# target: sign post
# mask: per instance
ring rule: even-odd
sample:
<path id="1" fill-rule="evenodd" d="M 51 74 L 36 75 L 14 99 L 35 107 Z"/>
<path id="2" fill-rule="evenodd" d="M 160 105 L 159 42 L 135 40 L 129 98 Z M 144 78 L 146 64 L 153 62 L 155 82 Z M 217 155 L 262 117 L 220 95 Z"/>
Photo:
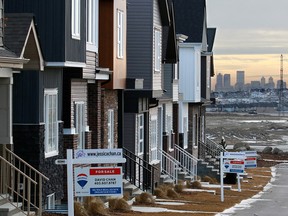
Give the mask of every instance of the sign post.
<path id="1" fill-rule="evenodd" d="M 86 167 L 84 168 L 78 167 L 74 169 L 75 173 L 75 182 L 77 182 L 77 187 L 75 184 L 75 194 L 81 196 L 118 196 L 123 194 L 122 181 L 122 167 L 102 167 L 94 168 Z M 87 149 L 78 150 L 74 152 L 74 159 L 73 156 L 73 149 L 67 149 L 67 159 L 59 159 L 55 161 L 55 164 L 62 165 L 67 165 L 67 185 L 68 207 L 68 216 L 74 216 L 74 189 L 73 166 L 75 164 L 98 164 L 96 163 L 105 164 L 103 163 L 110 164 L 125 163 L 126 161 L 122 154 L 122 149 Z M 86 184 L 88 184 L 86 188 Z"/>

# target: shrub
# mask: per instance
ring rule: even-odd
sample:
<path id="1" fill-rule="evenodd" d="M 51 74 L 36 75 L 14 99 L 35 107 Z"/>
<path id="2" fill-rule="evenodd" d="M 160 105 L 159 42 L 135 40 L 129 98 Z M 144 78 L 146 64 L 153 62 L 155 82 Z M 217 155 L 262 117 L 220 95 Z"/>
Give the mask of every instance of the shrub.
<path id="1" fill-rule="evenodd" d="M 167 198 L 166 193 L 166 191 L 164 191 L 160 188 L 156 188 L 154 191 L 154 195 L 158 198 L 165 198 L 163 199 Z"/>
<path id="2" fill-rule="evenodd" d="M 196 189 L 202 189 L 202 186 L 200 182 L 198 181 L 195 181 L 191 182 L 189 186 L 191 187 L 189 188 Z"/>
<path id="3" fill-rule="evenodd" d="M 178 198 L 179 196 L 177 192 L 171 188 L 167 190 L 167 196 L 170 198 Z"/>
<path id="4" fill-rule="evenodd" d="M 213 182 L 212 178 L 209 176 L 204 176 L 203 179 L 204 182 L 208 182 L 212 184 Z"/>
<path id="5" fill-rule="evenodd" d="M 104 203 L 103 202 L 100 198 L 96 197 L 93 197 L 88 204 L 88 209 L 87 209 L 90 215 L 97 216 L 106 216 L 108 215 L 107 210 L 105 207 Z"/>
<path id="6" fill-rule="evenodd" d="M 75 200 L 74 205 L 74 213 L 75 211 L 74 215 L 77 216 L 88 216 L 88 214 L 86 210 L 83 205 L 79 202 L 76 202 Z"/>
<path id="7" fill-rule="evenodd" d="M 146 192 L 145 192 L 141 194 L 135 198 L 136 203 L 141 204 L 151 204 L 155 202 L 155 201 L 154 197 L 150 194 Z"/>
<path id="8" fill-rule="evenodd" d="M 109 204 L 109 209 L 113 211 L 117 211 L 128 212 L 131 208 L 131 207 L 124 198 L 112 198 L 108 200 Z"/>
<path id="9" fill-rule="evenodd" d="M 174 186 L 174 190 L 178 193 L 182 193 L 183 192 L 183 188 L 184 188 L 183 184 L 180 183 Z"/>

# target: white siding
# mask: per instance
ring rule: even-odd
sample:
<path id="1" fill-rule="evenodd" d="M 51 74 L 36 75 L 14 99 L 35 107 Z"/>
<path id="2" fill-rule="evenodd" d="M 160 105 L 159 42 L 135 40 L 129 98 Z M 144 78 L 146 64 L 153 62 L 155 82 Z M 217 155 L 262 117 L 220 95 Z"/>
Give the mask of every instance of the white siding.
<path id="1" fill-rule="evenodd" d="M 183 93 L 183 101 L 190 102 L 200 102 L 201 100 L 201 44 L 185 43 L 181 43 L 179 49 L 179 75 L 180 73 L 179 81 L 179 93 Z"/>

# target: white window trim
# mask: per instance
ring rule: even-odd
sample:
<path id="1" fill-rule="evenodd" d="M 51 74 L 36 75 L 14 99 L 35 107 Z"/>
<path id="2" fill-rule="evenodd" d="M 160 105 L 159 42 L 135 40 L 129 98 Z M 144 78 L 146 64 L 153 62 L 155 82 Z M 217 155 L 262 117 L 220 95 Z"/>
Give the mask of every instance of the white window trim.
<path id="1" fill-rule="evenodd" d="M 53 193 L 48 195 L 47 196 L 47 209 L 55 209 L 55 193 Z"/>
<path id="2" fill-rule="evenodd" d="M 160 72 L 161 70 L 161 31 L 158 29 L 154 29 L 154 71 L 156 72 Z"/>
<path id="3" fill-rule="evenodd" d="M 151 154 L 150 163 L 156 162 L 158 159 L 158 154 L 157 150 L 158 146 L 157 140 L 158 142 L 158 131 L 157 129 L 158 125 L 157 118 L 151 118 L 150 127 L 150 136 L 151 150 Z M 152 153 L 153 151 L 154 153 L 154 154 Z M 152 157 L 155 156 L 155 158 Z"/>
<path id="4" fill-rule="evenodd" d="M 123 50 L 124 52 L 123 47 L 123 24 L 124 12 L 118 9 L 117 10 L 117 58 L 121 58 L 122 60 L 123 56 Z"/>
<path id="5" fill-rule="evenodd" d="M 183 120 L 183 148 L 186 149 L 188 148 L 188 117 L 184 117 Z"/>
<path id="6" fill-rule="evenodd" d="M 193 141 L 192 139 L 193 144 L 193 148 L 198 148 L 197 143 L 198 145 L 197 138 L 197 115 L 195 115 L 197 114 L 193 115 L 193 139 L 192 137 Z"/>
<path id="7" fill-rule="evenodd" d="M 74 107 L 75 107 L 74 111 L 75 115 L 74 121 L 75 131 L 77 135 L 78 133 L 78 138 L 77 149 L 85 149 L 85 133 L 86 129 L 85 118 L 85 102 L 81 101 L 82 102 L 75 102 Z M 80 122 L 80 126 L 79 124 Z"/>
<path id="8" fill-rule="evenodd" d="M 107 138 L 108 145 L 108 149 L 114 148 L 114 111 L 113 109 L 109 109 L 108 112 L 108 120 L 107 131 L 108 135 L 107 133 L 108 139 Z"/>
<path id="9" fill-rule="evenodd" d="M 45 89 L 44 92 L 44 113 L 45 131 L 45 137 L 44 141 L 45 149 L 45 156 L 46 158 L 58 155 L 58 139 L 59 134 L 58 129 L 58 90 L 56 89 Z M 46 103 L 47 98 L 46 97 L 50 95 L 51 96 L 56 96 L 56 102 L 55 100 L 56 106 L 55 104 L 56 110 L 56 115 L 54 116 L 56 119 L 56 130 L 55 128 L 56 134 L 55 138 L 54 142 L 53 142 L 55 146 L 54 147 L 55 149 L 51 151 L 47 151 L 49 143 L 48 144 L 49 130 L 47 129 L 48 125 L 48 124 L 46 120 L 49 119 L 48 114 L 49 113 L 47 110 L 47 101 Z M 53 132 L 53 129 L 52 130 Z"/>
<path id="10" fill-rule="evenodd" d="M 173 151 L 174 150 L 172 140 L 171 141 L 173 131 L 172 124 L 173 126 L 172 121 L 172 116 L 170 115 L 166 115 L 166 121 L 167 131 L 169 135 L 169 139 L 168 141 L 169 147 L 169 151 Z"/>
<path id="11" fill-rule="evenodd" d="M 145 136 L 144 130 L 144 114 L 138 114 L 137 117 L 137 122 L 138 134 L 137 132 L 138 136 L 137 140 L 138 152 L 138 156 L 143 155 L 144 153 L 144 134 Z M 142 133 L 142 140 L 140 137 L 140 133 Z M 143 125 L 140 125 L 140 123 L 142 118 L 142 123 Z M 142 151 L 139 150 L 142 148 Z"/>
<path id="12" fill-rule="evenodd" d="M 81 20 L 80 16 L 81 4 L 81 0 L 71 0 L 71 28 L 72 38 L 75 39 L 80 40 L 80 35 L 81 23 L 80 25 Z"/>
<path id="13" fill-rule="evenodd" d="M 93 51 L 98 53 L 99 33 L 99 0 L 86 0 L 86 31 L 87 29 L 86 36 L 86 49 L 90 51 Z"/>

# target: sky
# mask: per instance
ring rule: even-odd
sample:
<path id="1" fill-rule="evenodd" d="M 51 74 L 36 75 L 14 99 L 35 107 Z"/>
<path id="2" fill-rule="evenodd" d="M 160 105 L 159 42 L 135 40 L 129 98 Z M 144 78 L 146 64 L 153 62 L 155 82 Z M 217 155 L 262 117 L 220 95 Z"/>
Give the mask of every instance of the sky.
<path id="1" fill-rule="evenodd" d="M 284 81 L 288 81 L 288 0 L 206 0 L 207 14 L 207 27 L 216 27 L 216 36 L 213 48 L 215 73 L 231 74 L 231 81 L 234 85 L 237 70 L 245 70 L 245 82 L 249 82 L 252 80 L 260 80 L 263 75 L 267 80 L 271 75 L 275 82 L 280 79 L 280 57 L 283 53 L 283 67 Z M 212 87 L 215 87 L 216 74 L 212 80 Z"/>

